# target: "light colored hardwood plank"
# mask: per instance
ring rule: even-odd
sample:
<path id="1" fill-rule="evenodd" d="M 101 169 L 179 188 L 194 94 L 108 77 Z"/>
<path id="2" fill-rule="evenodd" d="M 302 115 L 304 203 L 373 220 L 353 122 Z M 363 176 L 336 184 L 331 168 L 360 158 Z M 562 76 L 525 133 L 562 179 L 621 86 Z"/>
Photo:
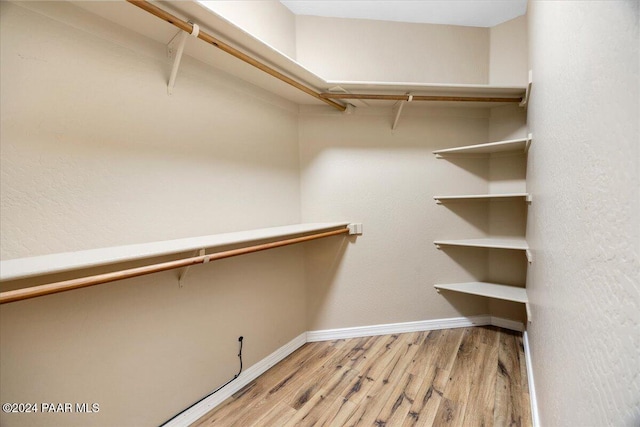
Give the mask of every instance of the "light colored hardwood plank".
<path id="1" fill-rule="evenodd" d="M 262 416 L 257 419 L 252 423 L 248 425 L 248 427 L 271 426 L 279 425 L 282 421 L 282 420 L 289 419 L 296 414 L 296 410 L 290 406 L 282 402 L 278 402 Z"/>
<path id="2" fill-rule="evenodd" d="M 520 366 L 520 377 L 522 385 L 521 389 L 522 393 L 523 425 L 532 425 L 533 423 L 532 419 L 530 395 L 528 381 L 523 338 L 522 336 L 516 334 L 516 339 L 518 347 L 518 355 Z"/>
<path id="3" fill-rule="evenodd" d="M 285 423 L 281 421 L 280 425 L 284 427 L 288 427 L 300 425 L 318 425 L 318 421 L 330 406 L 332 402 L 339 393 L 338 390 L 345 388 L 353 377 L 358 373 L 352 369 L 343 367 L 336 370 L 332 376 L 326 381 L 323 387 L 313 394 L 306 404 L 299 408 L 295 414 Z"/>
<path id="4" fill-rule="evenodd" d="M 494 418 L 494 411 L 495 393 L 498 358 L 498 337 L 499 333 L 485 329 L 480 329 L 475 331 L 478 336 L 480 344 L 474 349 L 476 352 L 476 365 L 472 376 L 470 392 L 466 402 L 464 420 L 463 424 L 466 426 L 482 426 L 489 427 L 493 426 Z"/>
<path id="5" fill-rule="evenodd" d="M 432 362 L 439 368 L 445 371 L 450 372 L 457 356 L 457 352 L 465 332 L 468 328 L 460 328 L 456 329 L 439 331 L 440 335 L 437 341 L 432 344 L 438 348 L 436 359 Z"/>
<path id="6" fill-rule="evenodd" d="M 530 425 L 530 419 L 526 419 L 523 403 L 521 375 L 519 355 L 519 347 L 515 335 L 507 332 L 503 333 L 499 333 L 499 354 L 496 387 L 496 404 L 494 418 L 494 424 L 501 426 L 519 426 Z"/>
<path id="7" fill-rule="evenodd" d="M 367 394 L 366 398 L 347 421 L 347 426 L 368 426 L 378 422 L 378 414 L 380 413 L 393 390 L 395 384 L 401 379 L 407 368 L 411 363 L 418 348 L 416 345 L 410 345 L 415 339 L 418 333 L 402 335 L 396 350 L 393 357 L 385 367 L 381 376 L 375 377 L 372 385 Z M 404 339 L 407 336 L 408 340 Z"/>
<path id="8" fill-rule="evenodd" d="M 457 353 L 448 384 L 445 389 L 443 395 L 443 399 L 436 415 L 434 424 L 441 425 L 462 426 L 464 421 L 465 412 L 474 379 L 476 375 L 476 367 L 481 361 L 486 346 L 481 342 L 482 338 L 481 333 L 474 328 L 465 328 L 463 338 Z"/>

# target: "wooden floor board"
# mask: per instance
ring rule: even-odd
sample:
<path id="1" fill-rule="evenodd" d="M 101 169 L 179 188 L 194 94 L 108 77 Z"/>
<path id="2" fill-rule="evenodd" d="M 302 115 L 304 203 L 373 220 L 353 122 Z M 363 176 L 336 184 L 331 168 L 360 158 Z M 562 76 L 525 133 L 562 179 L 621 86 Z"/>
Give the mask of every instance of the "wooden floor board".
<path id="1" fill-rule="evenodd" d="M 193 424 L 197 426 L 325 426 L 329 427 L 358 426 L 388 427 L 397 426 L 532 426 L 522 338 L 518 333 L 492 327 L 474 327 L 329 341 L 306 344 Z"/>

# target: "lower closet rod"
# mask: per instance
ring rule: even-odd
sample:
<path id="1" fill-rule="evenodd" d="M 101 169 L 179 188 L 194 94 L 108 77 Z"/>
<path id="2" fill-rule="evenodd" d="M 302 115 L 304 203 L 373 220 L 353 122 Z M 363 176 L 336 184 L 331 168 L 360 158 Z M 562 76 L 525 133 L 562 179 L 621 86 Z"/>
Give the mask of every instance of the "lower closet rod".
<path id="1" fill-rule="evenodd" d="M 124 270 L 80 278 L 10 291 L 0 293 L 0 304 L 8 303 L 50 294 L 126 279 L 168 270 L 206 263 L 206 262 L 265 250 L 280 247 L 336 235 L 350 233 L 348 228 L 308 235 L 299 237 L 251 246 L 212 254 L 193 257 Z"/>

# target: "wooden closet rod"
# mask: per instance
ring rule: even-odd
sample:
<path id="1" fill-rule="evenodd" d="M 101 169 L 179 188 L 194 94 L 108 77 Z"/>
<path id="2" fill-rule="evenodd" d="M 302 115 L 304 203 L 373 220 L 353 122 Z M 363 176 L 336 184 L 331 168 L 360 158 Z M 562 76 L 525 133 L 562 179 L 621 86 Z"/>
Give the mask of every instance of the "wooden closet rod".
<path id="1" fill-rule="evenodd" d="M 410 100 L 410 95 L 370 94 L 357 94 L 335 93 L 321 93 L 320 96 L 324 98 L 343 99 L 381 100 L 414 101 L 443 101 L 466 102 L 506 102 L 519 103 L 522 101 L 522 97 L 471 97 L 449 96 L 435 96 L 413 95 Z"/>
<path id="2" fill-rule="evenodd" d="M 200 30 L 197 37 L 202 40 L 245 62 L 278 79 L 324 102 L 341 111 L 345 111 L 346 107 L 325 97 L 320 96 L 320 94 L 306 85 L 300 83 L 242 52 L 234 48 L 202 30 Z M 146 11 L 188 33 L 191 33 L 194 25 L 169 13 L 145 0 L 126 0 L 130 3 Z"/>
<path id="3" fill-rule="evenodd" d="M 0 304 L 8 303 L 50 294 L 131 278 L 163 271 L 190 266 L 207 262 L 265 250 L 332 236 L 350 233 L 348 228 L 335 230 L 262 244 L 200 256 L 193 257 L 161 263 L 140 267 L 69 280 L 37 286 L 9 291 L 0 293 Z"/>

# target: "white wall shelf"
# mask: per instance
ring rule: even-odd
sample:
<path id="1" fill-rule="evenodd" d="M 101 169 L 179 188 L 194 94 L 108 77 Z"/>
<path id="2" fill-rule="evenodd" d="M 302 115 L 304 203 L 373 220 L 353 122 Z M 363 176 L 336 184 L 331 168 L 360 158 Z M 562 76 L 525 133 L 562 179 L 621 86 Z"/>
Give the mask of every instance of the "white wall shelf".
<path id="1" fill-rule="evenodd" d="M 231 245 L 263 241 L 303 235 L 309 233 L 327 231 L 348 226 L 349 222 L 337 222 L 333 223 L 307 223 L 219 234 L 172 240 L 95 249 L 38 256 L 8 260 L 0 262 L 0 281 L 11 280 L 105 265 L 191 251 L 218 248 Z"/>
<path id="2" fill-rule="evenodd" d="M 445 240 L 437 240 L 433 242 L 437 246 L 457 246 L 472 247 L 489 248 L 513 250 L 522 250 L 527 251 L 529 248 L 527 243 L 524 238 L 482 238 L 480 239 L 467 239 Z"/>
<path id="3" fill-rule="evenodd" d="M 516 154 L 521 153 L 527 153 L 532 140 L 532 136 L 530 133 L 527 138 L 516 139 L 465 146 L 447 149 L 432 151 L 437 157 L 452 156 L 488 156 L 497 153 L 512 153 Z"/>
<path id="4" fill-rule="evenodd" d="M 487 194 L 467 195 L 445 196 L 433 196 L 437 203 L 448 202 L 475 200 L 481 201 L 496 200 L 501 200 L 516 199 L 521 198 L 527 202 L 531 202 L 531 195 L 528 193 L 506 193 L 502 194 Z"/>
<path id="5" fill-rule="evenodd" d="M 528 303 L 528 299 L 526 289 L 520 287 L 493 283 L 485 282 L 467 282 L 463 283 L 437 284 L 433 286 L 437 289 L 441 289 L 469 294 L 482 296 L 521 303 Z"/>

